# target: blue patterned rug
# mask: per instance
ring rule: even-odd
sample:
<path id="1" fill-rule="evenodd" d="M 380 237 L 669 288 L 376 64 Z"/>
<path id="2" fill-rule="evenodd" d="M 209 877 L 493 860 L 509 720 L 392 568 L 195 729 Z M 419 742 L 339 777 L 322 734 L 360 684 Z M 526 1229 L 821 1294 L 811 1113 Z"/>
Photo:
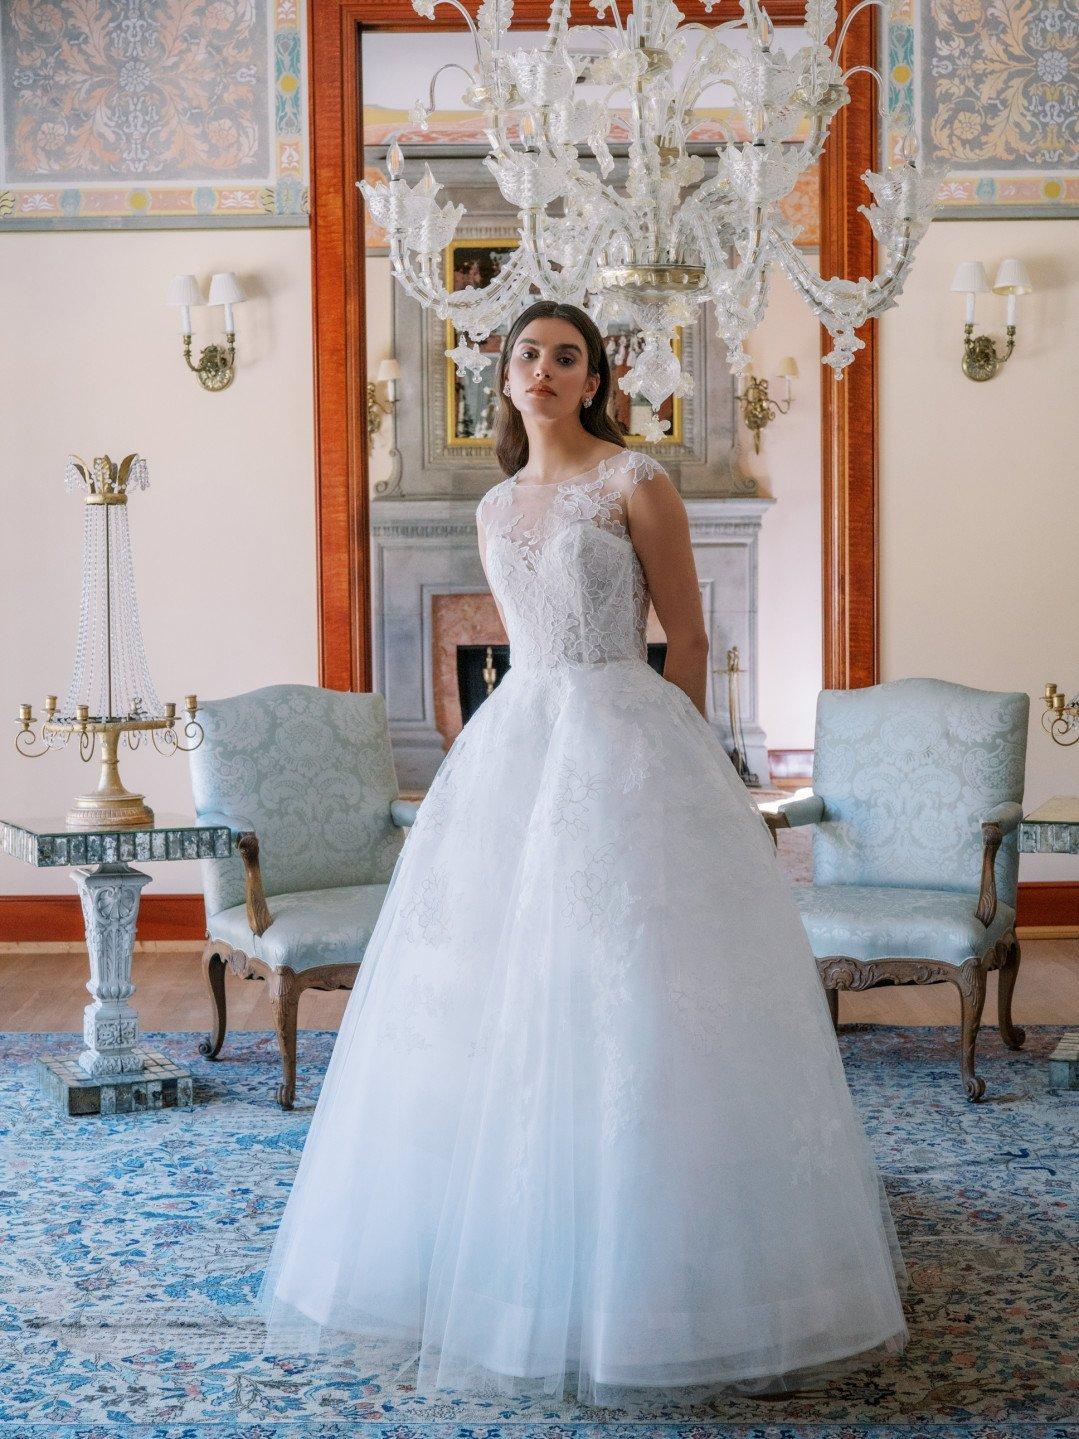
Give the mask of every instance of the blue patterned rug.
<path id="1" fill-rule="evenodd" d="M 1062 1030 L 1031 1027 L 1025 1051 L 1013 1055 L 990 1029 L 980 1037 L 979 1068 L 988 1080 L 988 1101 L 974 1107 L 962 1097 L 956 1059 L 957 1029 L 851 1025 L 839 1034 L 848 1076 L 883 1171 L 912 1281 L 907 1303 L 912 1342 L 890 1365 L 811 1395 L 632 1411 L 483 1401 L 423 1402 L 372 1367 L 336 1358 L 264 1358 L 257 1323 L 245 1317 L 290 1186 L 335 1033 L 304 1030 L 299 1041 L 298 1109 L 287 1115 L 273 1101 L 278 1065 L 275 1039 L 268 1032 L 230 1035 L 217 1063 L 199 1059 L 196 1034 L 154 1033 L 144 1037 L 195 1074 L 195 1110 L 66 1120 L 44 1108 L 30 1065 L 36 1055 L 79 1047 L 73 1034 L 0 1034 L 0 1435 L 5 1439 L 249 1439 L 583 1439 L 632 1435 L 634 1439 L 884 1439 L 1076 1439 L 1076 1375 L 1077 1095 L 1048 1091 L 1046 1059 Z"/>

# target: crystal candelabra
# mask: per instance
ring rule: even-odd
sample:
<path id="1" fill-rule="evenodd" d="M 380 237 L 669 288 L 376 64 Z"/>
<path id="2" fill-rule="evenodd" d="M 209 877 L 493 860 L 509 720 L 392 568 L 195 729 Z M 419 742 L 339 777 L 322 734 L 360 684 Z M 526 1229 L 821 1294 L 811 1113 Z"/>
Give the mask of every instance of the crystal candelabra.
<path id="1" fill-rule="evenodd" d="M 464 214 L 461 204 L 440 204 L 430 167 L 413 186 L 403 178 L 404 158 L 395 132 L 387 152 L 388 183 L 358 181 L 374 222 L 386 231 L 393 272 L 412 298 L 454 324 L 462 339 L 447 355 L 478 378 L 492 358 L 477 345 L 536 296 L 584 305 L 600 325 L 625 320 L 643 333 L 643 344 L 619 386 L 653 406 L 644 439 L 662 438 L 658 407 L 668 397 L 692 392 L 672 345 L 673 333 L 710 299 L 732 370 L 741 374 L 748 362 L 742 343 L 763 317 L 770 264 L 776 261 L 833 338 L 825 361 L 840 375 L 863 343 L 855 330 L 895 304 L 934 209 L 943 169 L 918 162 L 913 130 L 899 144 L 896 164 L 862 175 L 874 203 L 861 207 L 882 250 L 882 269 L 870 279 L 822 278 L 804 261 L 780 204 L 824 149 L 832 117 L 850 100 L 849 77 L 865 69 L 874 81 L 883 113 L 888 86 L 870 67 L 841 68 L 841 52 L 851 22 L 861 11 L 885 0 L 861 0 L 829 43 L 839 12 L 831 0 L 806 0 L 806 43 L 791 57 L 773 48 L 773 26 L 758 0 L 741 0 L 742 17 L 713 27 L 688 22 L 669 0 L 591 0 L 604 25 L 569 25 L 570 0 L 552 0 L 546 38 L 539 49 L 510 48 L 513 0 L 483 0 L 474 21 L 459 0 L 412 0 L 417 13 L 430 19 L 438 2 L 453 5 L 468 26 L 476 54 L 463 104 L 482 113 L 490 152 L 483 161 L 519 218 L 520 245 L 489 286 L 448 291 L 439 260 Z M 727 126 L 713 158 L 689 150 L 701 95 L 716 84 L 729 88 L 741 114 L 741 139 Z M 614 166 L 611 98 L 621 93 L 628 102 L 628 174 L 623 190 L 607 180 Z M 426 100 L 413 106 L 411 122 L 425 128 L 434 105 L 437 71 Z M 749 40 L 736 50 L 726 43 L 737 29 Z M 577 98 L 589 86 L 600 98 Z"/>
<path id="2" fill-rule="evenodd" d="M 1079 695 L 1074 696 L 1069 703 L 1065 694 L 1054 682 L 1045 684 L 1043 695 L 1045 707 L 1042 716 L 1042 726 L 1055 742 L 1063 746 L 1069 746 L 1079 742 Z"/>
<path id="3" fill-rule="evenodd" d="M 101 771 L 97 790 L 78 797 L 65 822 L 75 829 L 121 829 L 151 827 L 155 819 L 143 796 L 126 790 L 119 777 L 118 752 L 121 735 L 134 751 L 146 731 L 160 753 L 193 750 L 204 735 L 197 718 L 197 696 L 185 697 L 184 737 L 195 743 L 182 744 L 176 734 L 176 704 L 158 700 L 146 659 L 137 600 L 127 505 L 132 487 L 148 488 L 148 471 L 144 458 L 132 453 L 118 465 L 105 455 L 88 464 L 70 455 L 65 472 L 66 489 L 86 491 L 81 604 L 73 675 L 63 706 L 58 707 L 56 695 L 47 695 L 40 737 L 42 748 L 32 749 L 39 737 L 32 727 L 38 723 L 30 704 L 21 704 L 16 749 L 25 757 L 40 757 L 53 749 L 66 747 L 73 735 L 78 735 L 81 760 L 90 762 L 101 735 Z"/>

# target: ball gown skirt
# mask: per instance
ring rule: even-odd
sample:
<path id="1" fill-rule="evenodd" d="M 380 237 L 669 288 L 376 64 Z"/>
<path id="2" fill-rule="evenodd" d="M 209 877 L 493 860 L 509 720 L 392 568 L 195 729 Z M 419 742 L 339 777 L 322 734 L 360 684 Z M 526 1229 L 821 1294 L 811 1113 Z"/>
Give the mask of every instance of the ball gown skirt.
<path id="1" fill-rule="evenodd" d="M 907 1279 L 886 1195 L 850 1094 L 814 958 L 766 828 L 716 735 L 685 694 L 636 656 L 589 664 L 514 665 L 451 745 L 406 839 L 347 1006 L 256 1303 L 266 1323 L 264 1352 L 391 1354 L 419 1394 L 565 1395 L 588 1404 L 624 1404 L 660 1390 L 671 1399 L 805 1387 L 897 1353 L 908 1340 L 901 1297 Z"/>

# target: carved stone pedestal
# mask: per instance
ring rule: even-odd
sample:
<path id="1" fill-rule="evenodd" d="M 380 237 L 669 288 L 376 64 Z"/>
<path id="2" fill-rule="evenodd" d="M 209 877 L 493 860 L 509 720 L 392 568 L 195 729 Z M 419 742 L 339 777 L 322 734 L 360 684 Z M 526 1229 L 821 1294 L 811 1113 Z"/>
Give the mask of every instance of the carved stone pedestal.
<path id="1" fill-rule="evenodd" d="M 139 1031 L 137 1011 L 127 1001 L 134 991 L 132 962 L 141 889 L 152 877 L 124 863 L 105 863 L 92 868 L 75 868 L 72 877 L 80 893 L 90 968 L 90 979 L 86 987 L 94 999 L 84 1008 L 83 1029 L 84 1048 L 77 1062 L 88 1077 L 136 1075 L 142 1072 L 144 1059 L 137 1045 Z"/>
<path id="2" fill-rule="evenodd" d="M 225 858 L 233 851 L 229 826 L 203 823 L 185 816 L 158 815 L 154 826 L 127 830 L 73 831 L 64 821 L 44 819 L 0 820 L 0 850 L 21 861 L 40 867 L 72 866 L 82 906 L 90 970 L 87 988 L 92 998 L 83 1013 L 83 1050 L 78 1054 L 45 1055 L 35 1067 L 43 1089 L 65 1115 L 131 1113 L 192 1104 L 192 1076 L 162 1053 L 140 1046 L 138 1016 L 133 1003 L 132 964 L 141 891 L 152 876 L 130 866 L 129 859 L 150 862 L 210 857 Z"/>

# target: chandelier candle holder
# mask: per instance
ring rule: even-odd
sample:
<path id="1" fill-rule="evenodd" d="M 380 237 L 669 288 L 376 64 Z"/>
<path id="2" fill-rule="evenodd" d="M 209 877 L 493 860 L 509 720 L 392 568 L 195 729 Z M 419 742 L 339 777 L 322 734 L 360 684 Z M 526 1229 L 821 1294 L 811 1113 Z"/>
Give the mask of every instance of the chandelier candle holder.
<path id="1" fill-rule="evenodd" d="M 465 209 L 438 200 L 439 185 L 429 168 L 410 186 L 396 131 L 387 150 L 387 182 L 357 181 L 373 221 L 387 233 L 392 271 L 413 300 L 453 323 L 461 339 L 446 356 L 479 379 L 491 358 L 478 345 L 535 297 L 580 304 L 602 328 L 621 320 L 640 330 L 644 341 L 619 386 L 652 406 L 643 439 L 662 439 L 659 407 L 668 397 L 690 395 L 693 378 L 683 373 L 671 340 L 709 299 L 731 368 L 739 375 L 749 363 L 742 344 L 764 315 L 770 264 L 777 263 L 833 338 L 825 360 L 839 376 L 863 344 L 856 329 L 895 304 L 936 206 L 944 168 L 919 162 L 913 129 L 899 143 L 896 165 L 862 174 L 873 204 L 861 207 L 882 250 L 880 273 L 855 280 L 823 278 L 807 265 L 780 205 L 824 149 L 832 118 L 850 99 L 849 78 L 868 69 L 883 113 L 888 87 L 879 72 L 860 66 L 844 71 L 840 59 L 850 23 L 863 10 L 885 0 L 861 0 L 829 44 L 839 13 L 831 0 L 806 0 L 806 44 L 790 57 L 773 47 L 773 26 L 759 0 L 741 0 L 742 17 L 711 27 L 688 23 L 671 0 L 591 0 L 602 24 L 570 24 L 570 0 L 552 0 L 545 42 L 536 50 L 512 47 L 513 0 L 483 0 L 474 21 L 459 0 L 412 0 L 418 14 L 431 19 L 437 2 L 449 4 L 464 17 L 476 54 L 462 103 L 482 114 L 490 152 L 483 161 L 519 218 L 520 245 L 487 287 L 449 291 L 439 257 L 452 240 Z M 689 151 L 700 97 L 715 84 L 729 88 L 742 120 L 709 155 Z M 618 95 L 628 107 L 628 175 L 622 190 L 608 180 L 615 163 L 609 143 Z M 440 69 L 410 115 L 411 124 L 427 127 Z M 599 99 L 577 98 L 581 86 L 598 87 Z M 727 42 L 736 30 L 750 42 L 735 50 Z"/>
<path id="2" fill-rule="evenodd" d="M 1079 695 L 1074 696 L 1069 703 L 1064 692 L 1054 683 L 1050 682 L 1045 685 L 1043 695 L 1045 707 L 1042 716 L 1042 726 L 1055 742 L 1066 747 L 1076 744 L 1079 740 Z"/>
<path id="3" fill-rule="evenodd" d="M 97 790 L 79 796 L 65 819 L 68 828 L 89 830 L 151 828 L 155 818 L 143 795 L 127 791 L 120 778 L 118 760 L 121 736 L 134 751 L 146 733 L 159 753 L 189 752 L 200 745 L 204 733 L 197 719 L 197 695 L 185 696 L 182 732 L 187 744 L 178 739 L 176 704 L 158 700 L 146 659 L 137 599 L 127 504 L 131 489 L 149 487 L 146 460 L 132 453 L 117 465 L 106 455 L 88 464 L 76 456 L 68 456 L 64 483 L 69 492 L 84 490 L 85 506 L 82 588 L 74 670 L 65 701 L 58 707 L 57 696 L 48 694 L 39 736 L 33 727 L 39 723 L 30 704 L 20 704 L 17 752 L 32 759 L 66 746 L 77 735 L 81 760 L 92 761 L 100 735 L 101 767 Z"/>

